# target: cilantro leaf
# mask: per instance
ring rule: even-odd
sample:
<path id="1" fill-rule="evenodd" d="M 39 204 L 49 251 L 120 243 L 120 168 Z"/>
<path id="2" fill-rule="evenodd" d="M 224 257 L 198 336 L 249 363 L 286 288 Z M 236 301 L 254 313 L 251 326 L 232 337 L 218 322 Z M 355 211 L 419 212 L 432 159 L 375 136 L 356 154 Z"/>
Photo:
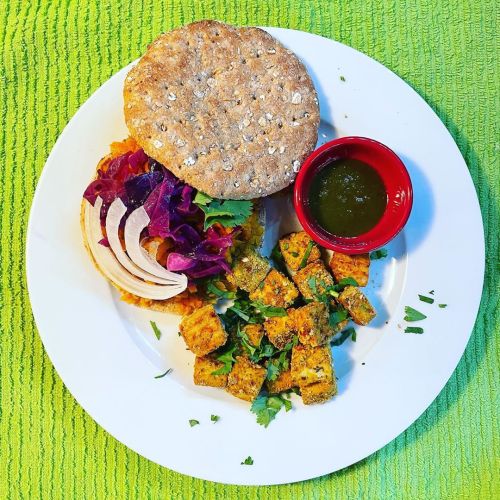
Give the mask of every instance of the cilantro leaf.
<path id="1" fill-rule="evenodd" d="M 152 328 L 157 339 L 160 340 L 162 333 L 159 329 L 154 321 L 150 321 L 150 324 Z"/>
<path id="2" fill-rule="evenodd" d="M 355 343 L 356 339 L 356 333 L 354 328 L 348 328 L 341 333 L 340 336 L 333 340 L 331 343 L 332 346 L 337 346 L 341 345 L 346 341 L 349 336 L 352 336 L 352 339 Z"/>
<path id="3" fill-rule="evenodd" d="M 206 204 L 197 205 L 201 208 L 205 215 L 204 229 L 206 230 L 214 224 L 219 223 L 225 227 L 233 227 L 243 224 L 247 218 L 251 215 L 252 209 L 252 202 L 248 200 L 213 200 Z"/>
<path id="4" fill-rule="evenodd" d="M 155 379 L 159 379 L 164 377 L 173 371 L 173 370 L 174 369 L 170 368 L 165 371 L 165 372 L 154 377 Z"/>
<path id="5" fill-rule="evenodd" d="M 224 363 L 222 367 L 216 370 L 211 373 L 213 375 L 221 375 L 228 374 L 232 371 L 232 367 L 236 360 L 234 359 L 233 355 L 237 348 L 237 345 L 230 345 L 225 348 L 222 353 L 216 356 L 217 360 Z"/>
<path id="6" fill-rule="evenodd" d="M 251 456 L 248 456 L 242 463 L 241 461 L 241 465 L 253 465 L 254 462 Z"/>
<path id="7" fill-rule="evenodd" d="M 339 307 L 337 310 L 330 313 L 329 318 L 329 324 L 332 328 L 336 326 L 340 323 L 345 320 L 349 317 L 349 314 L 347 310 Z"/>
<path id="8" fill-rule="evenodd" d="M 233 312 L 242 319 L 247 322 L 249 322 L 250 318 L 250 316 L 248 315 L 236 306 L 236 304 L 235 304 L 227 309 Z"/>
<path id="9" fill-rule="evenodd" d="M 383 248 L 380 249 L 370 253 L 370 260 L 376 260 L 380 259 L 385 258 L 387 257 L 388 253 L 387 249 Z"/>
<path id="10" fill-rule="evenodd" d="M 286 308 L 269 306 L 259 302 L 252 302 L 252 306 L 260 312 L 263 316 L 268 317 L 283 317 L 287 316 Z"/>
<path id="11" fill-rule="evenodd" d="M 441 308 L 446 308 L 447 306 L 447 304 L 439 304 L 438 307 Z"/>
<path id="12" fill-rule="evenodd" d="M 206 287 L 209 292 L 210 292 L 217 297 L 223 299 L 232 299 L 235 297 L 235 293 L 230 291 L 222 290 L 216 286 L 213 282 L 209 282 Z"/>
<path id="13" fill-rule="evenodd" d="M 280 395 L 275 395 L 271 396 L 265 395 L 259 395 L 254 401 L 251 407 L 251 411 L 257 415 L 257 423 L 258 423 L 266 428 L 283 406 L 287 412 L 291 409 L 291 402 Z"/>
<path id="14" fill-rule="evenodd" d="M 200 423 L 199 421 L 194 419 L 190 419 L 189 422 L 190 426 L 192 427 L 196 425 L 199 425 Z"/>
<path id="15" fill-rule="evenodd" d="M 211 417 L 211 421 L 215 423 L 221 418 L 217 415 L 213 415 L 212 413 Z"/>
<path id="16" fill-rule="evenodd" d="M 280 370 L 275 362 L 275 360 L 270 360 L 267 366 L 267 370 L 266 379 L 270 381 L 275 381 L 279 375 L 280 374 Z"/>
<path id="17" fill-rule="evenodd" d="M 427 318 L 428 317 L 415 309 L 409 306 L 405 306 L 405 314 L 404 320 L 409 322 L 420 321 Z"/>
<path id="18" fill-rule="evenodd" d="M 434 299 L 430 297 L 425 296 L 420 294 L 418 294 L 420 301 L 427 303 L 432 304 L 434 303 Z"/>
<path id="19" fill-rule="evenodd" d="M 314 246 L 314 242 L 311 240 L 310 240 L 307 245 L 305 253 L 300 263 L 298 268 L 299 270 L 306 266 L 308 259 Z"/>
<path id="20" fill-rule="evenodd" d="M 201 206 L 199 205 L 205 206 L 212 201 L 213 201 L 213 198 L 206 194 L 200 191 L 198 191 L 194 198 L 193 202 L 199 206 Z"/>
<path id="21" fill-rule="evenodd" d="M 271 259 L 273 260 L 274 266 L 276 269 L 286 275 L 288 274 L 288 273 L 284 259 L 278 242 L 274 247 L 271 253 Z"/>
<path id="22" fill-rule="evenodd" d="M 405 333 L 409 333 L 422 334 L 424 331 L 424 329 L 420 327 L 413 327 L 409 326 L 411 327 L 406 327 L 404 331 Z"/>

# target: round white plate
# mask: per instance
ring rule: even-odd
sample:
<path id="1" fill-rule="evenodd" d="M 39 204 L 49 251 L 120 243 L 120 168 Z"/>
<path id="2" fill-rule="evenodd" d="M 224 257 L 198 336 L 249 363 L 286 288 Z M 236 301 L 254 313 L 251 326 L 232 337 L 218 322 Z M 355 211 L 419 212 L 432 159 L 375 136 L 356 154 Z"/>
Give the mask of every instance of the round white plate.
<path id="1" fill-rule="evenodd" d="M 156 463 L 188 475 L 226 483 L 260 485 L 294 482 L 330 473 L 361 460 L 394 439 L 426 409 L 446 383 L 462 355 L 475 321 L 482 289 L 484 264 L 483 228 L 477 198 L 467 167 L 450 135 L 433 111 L 407 84 L 377 62 L 351 48 L 319 36 L 291 30 L 270 28 L 269 32 L 298 54 L 308 67 L 319 93 L 322 121 L 320 143 L 334 136 L 357 135 L 375 138 L 391 147 L 405 162 L 413 182 L 415 197 L 412 215 L 404 231 L 388 246 L 389 258 L 374 262 L 368 292 L 379 313 L 371 327 L 357 328 L 357 342 L 348 341 L 333 350 L 339 385 L 339 395 L 324 405 L 306 407 L 295 397 L 293 411 L 280 413 L 267 429 L 258 425 L 247 404 L 216 389 L 196 387 L 192 382 L 193 357 L 177 334 L 178 317 L 137 309 L 120 302 L 115 292 L 95 270 L 84 249 L 80 232 L 79 213 L 82 192 L 93 175 L 98 160 L 107 153 L 110 143 L 127 135 L 122 112 L 122 85 L 128 68 L 124 68 L 98 89 L 73 117 L 54 147 L 41 176 L 32 206 L 27 243 L 27 267 L 29 291 L 36 322 L 48 355 L 69 390 L 90 415 L 119 441 Z M 294 225 L 293 217 L 278 218 L 277 213 L 293 214 L 287 200 L 278 197 L 269 204 L 281 204 L 279 210 L 269 210 L 268 239 Z M 404 333 L 404 305 L 412 305 L 429 317 L 418 325 L 426 330 L 422 335 Z M 433 306 L 419 301 L 417 294 L 428 294 L 433 289 L 436 302 Z M 160 343 L 155 339 L 148 320 L 155 320 L 163 333 Z M 161 379 L 153 378 L 170 366 L 174 372 Z M 254 460 L 254 466 L 240 465 L 249 454 Z M 212 413 L 222 417 L 215 425 L 209 420 Z M 199 419 L 200 425 L 191 428 L 188 419 Z M 437 303 L 448 303 L 448 308 L 438 308 Z"/>

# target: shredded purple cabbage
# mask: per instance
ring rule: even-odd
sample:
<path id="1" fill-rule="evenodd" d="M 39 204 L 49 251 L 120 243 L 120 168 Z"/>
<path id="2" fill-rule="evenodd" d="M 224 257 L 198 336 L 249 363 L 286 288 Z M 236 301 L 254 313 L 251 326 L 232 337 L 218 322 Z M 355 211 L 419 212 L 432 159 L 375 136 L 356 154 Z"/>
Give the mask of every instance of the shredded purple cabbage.
<path id="1" fill-rule="evenodd" d="M 193 201 L 197 191 L 181 181 L 155 160 L 149 158 L 142 149 L 132 153 L 127 153 L 111 160 L 106 171 L 99 170 L 97 178 L 89 184 L 83 196 L 93 205 L 99 195 L 103 200 L 103 207 L 101 211 L 101 219 L 104 224 L 109 206 L 118 196 L 127 207 L 127 214 L 143 205 L 151 220 L 147 228 L 148 237 L 158 236 L 171 242 L 172 248 L 167 258 L 167 269 L 173 271 L 182 271 L 192 280 L 216 275 L 222 272 L 230 273 L 231 270 L 226 260 L 226 253 L 239 229 L 235 228 L 229 235 L 221 234 L 214 227 L 210 227 L 206 232 L 203 228 L 204 214 Z M 144 172 L 145 163 L 149 163 L 149 172 Z"/>

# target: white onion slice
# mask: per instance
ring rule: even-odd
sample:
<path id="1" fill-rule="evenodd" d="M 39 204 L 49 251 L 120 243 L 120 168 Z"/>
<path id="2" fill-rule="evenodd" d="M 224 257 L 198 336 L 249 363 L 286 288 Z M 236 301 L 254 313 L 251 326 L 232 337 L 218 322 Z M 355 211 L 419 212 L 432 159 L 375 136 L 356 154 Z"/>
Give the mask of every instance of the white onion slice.
<path id="1" fill-rule="evenodd" d="M 140 237 L 142 230 L 149 224 L 150 219 L 145 209 L 141 206 L 132 212 L 126 220 L 124 233 L 125 245 L 128 254 L 131 260 L 138 266 L 146 272 L 176 283 L 185 283 L 187 287 L 187 278 L 185 275 L 176 273 L 169 271 L 159 264 L 140 244 Z"/>
<path id="2" fill-rule="evenodd" d="M 108 248 L 98 243 L 103 237 L 100 220 L 100 214 L 103 201 L 99 196 L 93 206 L 86 201 L 84 216 L 84 225 L 89 248 L 99 268 L 108 279 L 124 290 L 140 297 L 156 300 L 165 300 L 181 293 L 187 287 L 187 279 L 185 284 L 179 283 L 168 285 L 160 285 L 152 283 L 147 283 L 129 273 L 118 261 L 114 253 Z"/>
<path id="3" fill-rule="evenodd" d="M 135 264 L 127 255 L 123 249 L 118 235 L 120 223 L 127 210 L 127 208 L 120 198 L 116 198 L 109 207 L 106 219 L 106 234 L 110 247 L 120 264 L 128 271 L 132 274 L 144 280 L 160 284 L 171 284 L 173 280 L 167 280 L 146 272 Z"/>

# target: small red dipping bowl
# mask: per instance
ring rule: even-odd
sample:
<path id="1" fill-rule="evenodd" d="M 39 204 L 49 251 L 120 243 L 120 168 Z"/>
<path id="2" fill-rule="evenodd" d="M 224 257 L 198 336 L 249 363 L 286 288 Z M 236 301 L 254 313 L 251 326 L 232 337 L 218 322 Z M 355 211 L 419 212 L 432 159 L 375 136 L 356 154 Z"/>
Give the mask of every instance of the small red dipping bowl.
<path id="1" fill-rule="evenodd" d="M 317 243 L 326 248 L 346 254 L 359 254 L 369 252 L 383 246 L 397 235 L 405 225 L 411 212 L 413 197 L 411 180 L 403 163 L 397 155 L 386 146 L 372 139 L 361 137 L 344 137 L 326 143 L 311 154 L 306 160 L 299 171 L 294 188 L 294 205 L 299 220 L 304 229 Z M 369 231 L 354 237 L 337 236 L 328 232 L 317 223 L 311 214 L 308 203 L 308 198 L 312 181 L 316 174 L 323 168 L 332 162 L 343 158 L 356 159 L 372 167 L 378 174 L 384 183 L 387 196 L 387 206 L 379 222 Z"/>

